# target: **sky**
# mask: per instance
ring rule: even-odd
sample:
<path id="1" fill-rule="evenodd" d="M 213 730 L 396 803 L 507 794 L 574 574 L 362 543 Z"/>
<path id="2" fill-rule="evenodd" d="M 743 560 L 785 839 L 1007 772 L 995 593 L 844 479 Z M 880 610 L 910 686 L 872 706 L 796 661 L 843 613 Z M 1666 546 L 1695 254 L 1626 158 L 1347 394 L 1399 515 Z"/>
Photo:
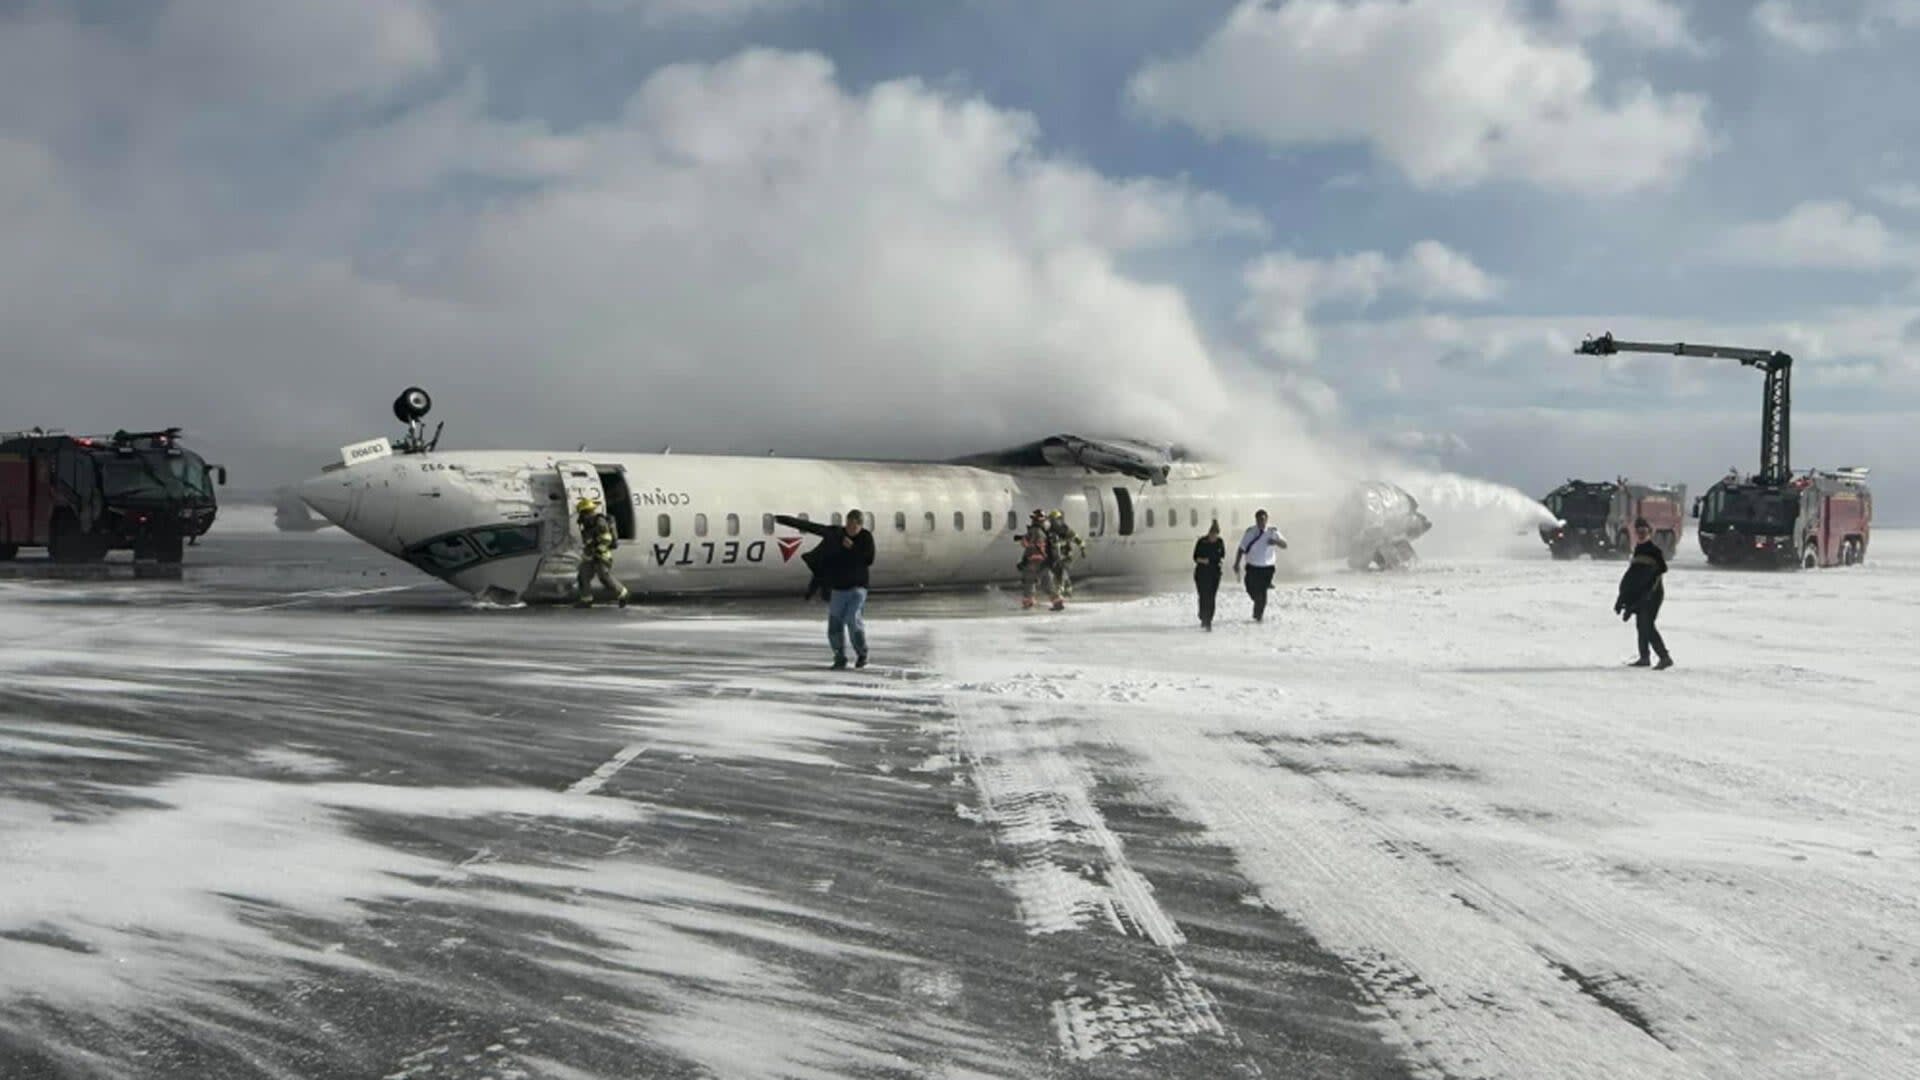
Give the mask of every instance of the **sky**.
<path id="1" fill-rule="evenodd" d="M 1539 493 L 1573 475 L 1707 482 L 1757 465 L 1760 375 L 1726 361 L 1572 355 L 1584 334 L 1784 349 L 1795 356 L 1795 465 L 1873 467 L 1881 520 L 1919 522 L 1920 258 L 1920 0 L 1283 0 L 1140 0 L 906 3 L 877 0 L 66 0 L 0 0 L 0 427 L 180 427 L 245 490 L 261 490 L 315 473 L 343 444 L 394 430 L 388 403 L 410 383 L 430 389 L 451 446 L 948 456 L 1067 431 L 1168 439 L 1208 448 L 1368 447 Z"/>

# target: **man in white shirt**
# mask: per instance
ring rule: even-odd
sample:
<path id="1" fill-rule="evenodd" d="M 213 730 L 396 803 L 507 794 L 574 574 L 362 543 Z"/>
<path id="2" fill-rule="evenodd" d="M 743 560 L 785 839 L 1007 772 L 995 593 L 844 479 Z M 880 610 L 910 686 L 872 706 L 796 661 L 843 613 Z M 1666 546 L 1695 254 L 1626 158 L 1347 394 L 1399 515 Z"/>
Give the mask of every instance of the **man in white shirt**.
<path id="1" fill-rule="evenodd" d="M 1253 617 L 1256 622 L 1262 621 L 1269 591 L 1276 571 L 1278 551 L 1287 548 L 1288 544 L 1277 528 L 1268 525 L 1268 512 L 1263 508 L 1255 512 L 1255 524 L 1244 531 L 1237 548 L 1234 564 L 1236 576 L 1240 575 L 1242 559 L 1248 564 L 1243 583 L 1253 603 Z"/>

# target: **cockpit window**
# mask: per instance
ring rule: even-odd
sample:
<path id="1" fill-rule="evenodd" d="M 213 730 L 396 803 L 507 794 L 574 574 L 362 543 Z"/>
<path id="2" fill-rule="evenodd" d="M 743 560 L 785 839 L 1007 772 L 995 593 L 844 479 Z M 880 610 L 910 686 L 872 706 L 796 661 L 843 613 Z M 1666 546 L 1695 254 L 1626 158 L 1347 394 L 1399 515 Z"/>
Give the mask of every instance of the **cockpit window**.
<path id="1" fill-rule="evenodd" d="M 417 546 L 409 552 L 410 558 L 424 569 L 437 573 L 451 572 L 478 560 L 480 556 L 473 543 L 466 536 L 457 534 L 439 538 Z"/>
<path id="2" fill-rule="evenodd" d="M 539 551 L 539 530 L 536 525 L 523 526 L 498 526 L 474 530 L 470 535 L 486 558 L 504 557 Z"/>

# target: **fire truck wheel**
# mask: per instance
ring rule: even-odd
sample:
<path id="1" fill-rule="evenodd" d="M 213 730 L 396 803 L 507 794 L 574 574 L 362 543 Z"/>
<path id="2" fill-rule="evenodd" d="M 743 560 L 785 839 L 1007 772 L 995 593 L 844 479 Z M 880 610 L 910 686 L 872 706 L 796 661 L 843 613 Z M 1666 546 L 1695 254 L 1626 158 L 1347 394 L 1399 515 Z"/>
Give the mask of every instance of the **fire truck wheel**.
<path id="1" fill-rule="evenodd" d="M 179 563 L 183 561 L 184 553 L 184 537 L 180 534 L 174 533 L 159 538 L 153 542 L 151 549 L 153 555 L 159 563 Z"/>
<path id="2" fill-rule="evenodd" d="M 14 559 L 18 552 L 18 545 L 9 543 L 7 544 L 0 544 L 0 561 L 8 561 Z"/>
<path id="3" fill-rule="evenodd" d="M 103 541 L 84 532 L 77 521 L 71 515 L 63 513 L 57 516 L 51 524 L 48 549 L 50 557 L 57 563 L 76 563 L 97 562 L 105 557 L 106 547 Z"/>

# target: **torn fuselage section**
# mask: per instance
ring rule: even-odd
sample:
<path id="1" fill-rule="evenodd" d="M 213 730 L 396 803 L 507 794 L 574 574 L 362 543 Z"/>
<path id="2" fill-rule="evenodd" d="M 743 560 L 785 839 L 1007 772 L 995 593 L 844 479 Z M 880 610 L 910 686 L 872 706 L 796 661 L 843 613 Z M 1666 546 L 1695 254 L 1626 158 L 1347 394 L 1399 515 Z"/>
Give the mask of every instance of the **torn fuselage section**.
<path id="1" fill-rule="evenodd" d="M 1394 484 L 1381 480 L 1359 484 L 1349 492 L 1335 510 L 1329 525 L 1331 550 L 1353 569 L 1400 569 L 1411 565 L 1417 557 L 1412 543 L 1432 528 L 1432 522 L 1420 511 L 1418 502 L 1411 494 Z"/>

